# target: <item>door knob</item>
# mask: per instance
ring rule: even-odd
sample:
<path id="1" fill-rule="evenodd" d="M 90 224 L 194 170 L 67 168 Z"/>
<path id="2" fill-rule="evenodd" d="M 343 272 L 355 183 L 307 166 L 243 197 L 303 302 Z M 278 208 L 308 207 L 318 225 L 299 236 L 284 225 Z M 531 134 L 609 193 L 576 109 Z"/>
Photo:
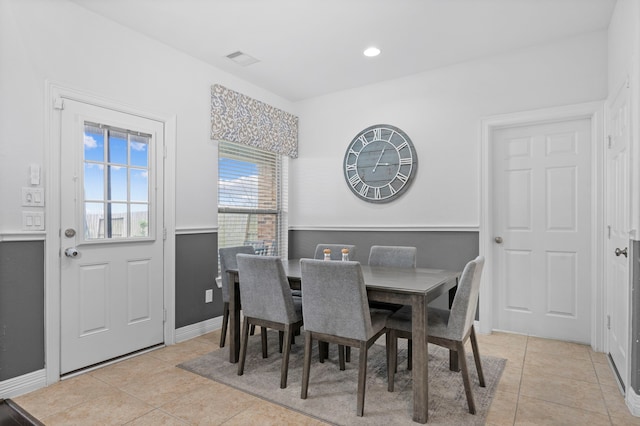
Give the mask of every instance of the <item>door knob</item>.
<path id="1" fill-rule="evenodd" d="M 77 257 L 79 253 L 76 247 L 70 247 L 66 249 L 65 250 L 64 252 L 66 257 L 72 257 L 70 258 Z"/>
<path id="2" fill-rule="evenodd" d="M 494 237 L 496 238 L 494 239 L 497 244 L 502 244 L 503 242 L 503 238 L 499 236 L 498 237 Z"/>
<path id="3" fill-rule="evenodd" d="M 625 247 L 625 248 L 621 250 L 620 248 L 616 248 L 615 251 L 615 255 L 617 256 L 624 255 L 626 259 L 626 257 L 628 257 L 627 247 Z"/>

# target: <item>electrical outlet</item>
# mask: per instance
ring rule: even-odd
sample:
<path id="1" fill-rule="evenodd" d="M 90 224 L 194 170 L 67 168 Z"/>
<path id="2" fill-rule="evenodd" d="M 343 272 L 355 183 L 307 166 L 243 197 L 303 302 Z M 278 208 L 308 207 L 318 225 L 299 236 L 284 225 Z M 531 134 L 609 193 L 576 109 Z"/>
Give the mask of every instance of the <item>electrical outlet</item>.
<path id="1" fill-rule="evenodd" d="M 213 290 L 211 289 L 207 289 L 209 290 L 205 290 L 205 303 L 211 303 L 213 300 Z"/>

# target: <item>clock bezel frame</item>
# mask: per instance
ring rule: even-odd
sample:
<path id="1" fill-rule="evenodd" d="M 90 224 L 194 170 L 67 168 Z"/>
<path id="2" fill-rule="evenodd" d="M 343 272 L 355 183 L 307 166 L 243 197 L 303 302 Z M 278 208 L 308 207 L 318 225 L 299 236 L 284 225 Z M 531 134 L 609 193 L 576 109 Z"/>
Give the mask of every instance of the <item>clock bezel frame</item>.
<path id="1" fill-rule="evenodd" d="M 348 145 L 343 160 L 343 172 L 345 180 L 351 192 L 360 199 L 371 203 L 382 204 L 394 201 L 407 192 L 414 180 L 417 173 L 418 165 L 418 159 L 415 147 L 410 137 L 402 130 L 396 126 L 385 124 L 377 124 L 368 127 L 358 132 Z M 400 135 L 407 144 L 411 155 L 411 167 L 406 181 L 398 188 L 396 192 L 385 198 L 378 198 L 367 196 L 372 190 L 367 190 L 366 196 L 356 189 L 360 183 L 367 185 L 371 188 L 382 188 L 378 186 L 373 187 L 359 176 L 357 185 L 352 185 L 351 180 L 353 173 L 350 174 L 347 165 L 353 163 L 347 163 L 354 145 L 361 144 L 359 138 L 377 128 L 388 129 Z M 400 159 L 404 157 L 400 157 L 398 163 L 398 170 L 392 180 L 385 186 L 390 185 L 397 179 L 400 172 Z M 380 141 L 388 143 L 396 147 L 396 145 L 385 139 L 373 139 L 366 144 L 376 141 Z M 359 153 L 364 149 L 363 145 L 358 152 Z"/>

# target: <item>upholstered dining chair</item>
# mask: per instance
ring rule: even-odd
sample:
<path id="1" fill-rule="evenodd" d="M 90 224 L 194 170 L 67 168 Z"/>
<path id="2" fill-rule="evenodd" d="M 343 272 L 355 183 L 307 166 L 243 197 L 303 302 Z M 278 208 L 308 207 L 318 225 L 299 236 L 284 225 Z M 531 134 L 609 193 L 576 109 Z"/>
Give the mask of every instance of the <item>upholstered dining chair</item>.
<path id="1" fill-rule="evenodd" d="M 416 268 L 417 247 L 407 246 L 389 246 L 374 245 L 370 249 L 368 262 L 369 266 L 379 267 Z M 383 309 L 395 312 L 402 308 L 402 305 L 382 302 L 370 302 L 370 308 Z M 409 350 L 407 362 L 409 371 L 412 369 L 412 354 Z M 387 345 L 390 345 L 388 340 L 391 335 L 387 334 Z M 394 364 L 392 368 L 397 369 L 397 365 Z"/>
<path id="2" fill-rule="evenodd" d="M 314 255 L 314 259 L 324 259 L 324 249 L 330 248 L 331 252 L 330 256 L 331 260 L 342 260 L 342 249 L 347 248 L 349 251 L 349 258 L 351 261 L 355 260 L 356 250 L 356 245 L 339 244 L 317 244 Z"/>
<path id="3" fill-rule="evenodd" d="M 243 375 L 246 356 L 250 324 L 261 326 L 263 358 L 267 356 L 266 349 L 266 328 L 271 328 L 283 332 L 281 376 L 280 388 L 286 388 L 287 384 L 288 367 L 291 343 L 295 330 L 302 326 L 302 306 L 301 299 L 297 298 L 297 304 L 291 293 L 289 283 L 280 258 L 275 256 L 267 256 L 243 254 L 238 254 L 237 257 L 241 297 L 244 315 L 238 369 L 238 375 Z"/>
<path id="4" fill-rule="evenodd" d="M 322 244 L 317 244 L 314 255 L 314 259 L 320 260 L 324 259 L 324 250 L 327 249 L 331 250 L 330 259 L 340 261 L 342 260 L 342 249 L 349 249 L 349 258 L 351 261 L 355 260 L 356 246 L 347 244 L 330 244 L 320 243 Z M 328 344 L 322 343 L 320 350 L 320 360 L 321 364 L 328 355 Z M 351 349 L 348 345 L 346 348 L 340 345 L 339 353 L 341 357 L 346 352 L 346 361 L 350 362 Z"/>
<path id="5" fill-rule="evenodd" d="M 254 248 L 250 245 L 246 245 L 244 246 L 239 246 L 223 248 L 219 249 L 220 272 L 223 307 L 223 320 L 220 339 L 220 348 L 225 347 L 229 318 L 230 281 L 227 272 L 228 269 L 237 269 L 237 264 L 236 255 L 240 253 L 247 254 L 255 254 Z"/>
<path id="6" fill-rule="evenodd" d="M 399 246 L 387 246 L 375 245 L 371 247 L 368 262 L 369 266 L 395 267 L 404 268 L 416 268 L 417 247 Z"/>
<path id="7" fill-rule="evenodd" d="M 434 308 L 428 308 L 428 342 L 438 345 L 457 352 L 458 362 L 461 371 L 470 414 L 475 414 L 475 405 L 472 393 L 464 346 L 467 340 L 470 339 L 480 386 L 485 386 L 478 346 L 474 326 L 481 276 L 484 264 L 484 259 L 481 255 L 467 263 L 460 278 L 455 296 L 450 310 L 445 310 Z M 411 339 L 411 307 L 405 307 L 389 317 L 386 324 L 388 331 L 390 344 L 387 349 L 389 351 L 390 365 L 395 365 L 397 357 L 397 338 L 399 337 Z M 388 368 L 388 390 L 392 392 L 395 370 L 394 368 Z"/>
<path id="8" fill-rule="evenodd" d="M 306 400 L 308 393 L 312 346 L 313 340 L 336 343 L 340 345 L 359 347 L 359 367 L 357 393 L 357 415 L 363 417 L 368 350 L 378 337 L 385 333 L 385 324 L 388 314 L 370 311 L 365 284 L 360 263 L 355 261 L 328 262 L 314 259 L 301 259 L 301 277 L 303 284 L 303 295 L 302 299 L 305 337 L 305 346 L 301 398 Z M 344 357 L 340 353 L 340 368 L 344 370 Z"/>

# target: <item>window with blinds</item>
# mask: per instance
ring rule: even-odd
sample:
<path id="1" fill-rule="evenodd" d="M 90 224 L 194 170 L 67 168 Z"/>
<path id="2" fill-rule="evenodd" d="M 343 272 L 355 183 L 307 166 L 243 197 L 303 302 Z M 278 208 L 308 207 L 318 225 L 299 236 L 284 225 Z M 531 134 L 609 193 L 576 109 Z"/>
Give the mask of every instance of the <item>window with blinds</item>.
<path id="1" fill-rule="evenodd" d="M 286 164 L 281 155 L 240 144 L 222 141 L 219 144 L 218 196 L 218 248 L 242 245 L 252 245 L 258 254 L 267 255 L 279 255 L 287 258 L 286 184 Z"/>

